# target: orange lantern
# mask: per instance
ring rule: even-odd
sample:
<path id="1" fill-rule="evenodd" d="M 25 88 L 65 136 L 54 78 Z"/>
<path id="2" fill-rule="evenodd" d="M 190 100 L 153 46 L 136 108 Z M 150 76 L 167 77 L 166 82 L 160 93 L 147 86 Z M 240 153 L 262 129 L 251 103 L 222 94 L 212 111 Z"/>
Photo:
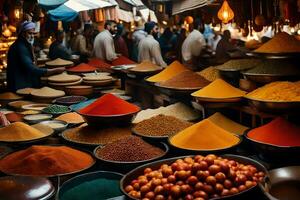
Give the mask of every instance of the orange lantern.
<path id="1" fill-rule="evenodd" d="M 194 19 L 193 18 L 192 16 L 187 16 L 185 19 L 185 20 L 187 23 L 188 24 L 192 24 Z"/>
<path id="2" fill-rule="evenodd" d="M 232 9 L 230 7 L 227 1 L 228 0 L 224 0 L 223 4 L 222 5 L 222 6 L 218 12 L 218 17 L 223 23 L 227 23 L 234 18 L 234 13 Z"/>

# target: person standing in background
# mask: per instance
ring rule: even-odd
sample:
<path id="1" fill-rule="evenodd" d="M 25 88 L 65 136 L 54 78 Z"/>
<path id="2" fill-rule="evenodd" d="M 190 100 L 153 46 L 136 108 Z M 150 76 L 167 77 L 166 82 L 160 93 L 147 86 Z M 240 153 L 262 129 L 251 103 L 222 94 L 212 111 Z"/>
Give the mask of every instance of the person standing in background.
<path id="1" fill-rule="evenodd" d="M 132 54 L 131 59 L 137 62 L 138 62 L 138 48 L 139 42 L 147 36 L 147 31 L 146 33 L 144 29 L 144 25 L 141 19 L 140 21 L 139 19 L 137 27 L 133 33 L 132 35 L 133 47 L 131 51 L 131 53 L 132 51 L 131 56 Z"/>
<path id="2" fill-rule="evenodd" d="M 144 62 L 142 61 L 148 60 L 157 65 L 162 67 L 166 67 L 167 64 L 164 61 L 161 54 L 161 51 L 159 43 L 154 39 L 155 37 L 155 35 L 157 35 L 159 30 L 157 24 L 154 22 L 147 22 L 145 25 L 145 30 L 147 33 L 148 34 L 146 38 L 142 39 L 139 43 L 138 50 L 139 54 L 138 58 L 139 62 Z"/>
<path id="3" fill-rule="evenodd" d="M 19 89 L 26 88 L 36 88 L 40 87 L 40 76 L 47 76 L 65 71 L 65 68 L 63 67 L 52 69 L 39 68 L 35 63 L 35 56 L 33 51 L 33 47 L 35 30 L 35 23 L 26 21 L 21 24 L 19 30 L 18 39 L 11 45 L 8 52 L 7 67 L 7 84 L 8 90 L 14 92 Z"/>
<path id="4" fill-rule="evenodd" d="M 64 36 L 64 32 L 62 30 L 58 30 L 55 34 L 55 41 L 50 45 L 49 52 L 49 58 L 53 60 L 59 58 L 67 60 L 71 60 L 71 54 L 67 48 L 63 45 Z"/>
<path id="5" fill-rule="evenodd" d="M 105 61 L 109 61 L 110 62 L 118 58 L 119 55 L 116 53 L 114 43 L 113 36 L 116 32 L 116 23 L 113 21 L 106 21 L 105 25 L 104 26 L 104 30 L 99 33 L 96 37 L 94 41 L 94 53 L 96 57 Z"/>
<path id="6" fill-rule="evenodd" d="M 80 55 L 80 58 L 81 62 L 87 62 L 89 56 L 90 57 L 92 54 L 92 50 L 88 48 L 88 42 L 90 37 L 92 37 L 93 29 L 93 28 L 91 24 L 85 24 L 84 27 L 83 34 L 78 33 L 75 37 L 71 42 L 70 47 L 71 45 L 71 49 L 74 54 Z"/>
<path id="7" fill-rule="evenodd" d="M 202 31 L 203 27 L 201 23 L 200 19 L 195 19 L 193 25 L 193 30 L 186 38 L 183 43 L 182 48 L 182 63 L 193 70 L 199 68 L 199 60 L 202 50 L 206 45 L 206 43 L 205 39 L 203 35 L 200 31 Z"/>
<path id="8" fill-rule="evenodd" d="M 114 42 L 116 53 L 118 53 L 128 58 L 129 58 L 129 54 L 127 45 L 123 37 L 124 33 L 124 26 L 122 24 L 118 24 L 117 27 L 117 32 L 114 38 Z"/>

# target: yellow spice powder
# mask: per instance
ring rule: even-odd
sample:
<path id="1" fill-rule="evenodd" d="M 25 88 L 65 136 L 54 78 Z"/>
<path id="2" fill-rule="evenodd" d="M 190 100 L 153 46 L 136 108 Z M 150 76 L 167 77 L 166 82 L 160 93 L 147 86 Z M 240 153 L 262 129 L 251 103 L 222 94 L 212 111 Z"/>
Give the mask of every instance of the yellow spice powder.
<path id="1" fill-rule="evenodd" d="M 254 99 L 262 100 L 277 101 L 300 101 L 300 81 L 295 82 L 281 81 L 276 81 L 278 82 L 273 82 L 268 84 L 253 91 L 246 95 L 246 97 Z"/>
<path id="2" fill-rule="evenodd" d="M 219 99 L 230 98 L 243 97 L 246 93 L 246 92 L 234 87 L 228 83 L 221 79 L 216 79 L 215 81 L 211 83 L 207 86 L 191 94 L 191 95 L 196 97 L 211 98 Z"/>
<path id="3" fill-rule="evenodd" d="M 184 71 L 189 69 L 186 68 L 186 67 L 179 62 L 177 61 L 175 61 L 171 64 L 165 69 L 159 73 L 155 75 L 148 78 L 147 81 L 152 82 L 160 82 L 165 81 Z"/>
<path id="4" fill-rule="evenodd" d="M 221 149 L 228 148 L 237 144 L 240 140 L 238 137 L 231 133 L 214 124 L 214 123 L 207 119 L 205 119 L 198 123 L 191 126 L 187 128 L 175 135 L 170 139 L 170 143 L 175 146 L 179 148 L 187 149 L 192 150 L 208 150 Z"/>
<path id="5" fill-rule="evenodd" d="M 218 126 L 227 131 L 236 134 L 241 135 L 245 132 L 244 131 L 248 129 L 248 127 L 242 125 L 230 119 L 218 112 L 207 118 L 209 120 Z"/>

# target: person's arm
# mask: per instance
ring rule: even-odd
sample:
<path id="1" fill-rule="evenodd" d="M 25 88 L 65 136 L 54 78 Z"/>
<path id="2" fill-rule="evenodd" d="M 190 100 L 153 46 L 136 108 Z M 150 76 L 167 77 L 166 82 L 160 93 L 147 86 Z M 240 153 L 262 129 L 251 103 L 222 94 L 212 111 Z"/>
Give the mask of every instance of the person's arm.
<path id="1" fill-rule="evenodd" d="M 156 64 L 162 67 L 168 66 L 167 65 L 164 61 L 161 55 L 161 50 L 158 42 L 156 42 L 151 49 L 151 54 L 152 56 L 155 60 Z"/>
<path id="2" fill-rule="evenodd" d="M 113 39 L 109 38 L 105 40 L 104 43 L 105 45 L 104 46 L 105 50 L 106 58 L 108 61 L 112 61 L 116 59 L 118 57 L 115 51 L 114 47 L 114 43 Z"/>

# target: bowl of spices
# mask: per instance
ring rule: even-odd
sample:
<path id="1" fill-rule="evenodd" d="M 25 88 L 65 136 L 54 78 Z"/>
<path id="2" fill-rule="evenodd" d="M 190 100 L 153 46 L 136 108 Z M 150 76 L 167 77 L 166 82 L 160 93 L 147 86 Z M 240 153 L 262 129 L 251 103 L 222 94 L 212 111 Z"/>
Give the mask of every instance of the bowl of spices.
<path id="1" fill-rule="evenodd" d="M 31 101 L 26 101 L 21 100 L 17 101 L 13 101 L 7 104 L 10 106 L 10 107 L 16 110 L 21 110 L 22 108 L 22 106 L 27 105 L 33 104 L 33 102 Z"/>
<path id="2" fill-rule="evenodd" d="M 299 135 L 300 131 L 300 127 L 288 121 L 281 117 L 278 117 L 270 122 L 262 126 L 246 131 L 244 135 L 248 142 L 260 153 L 262 157 L 267 158 L 275 159 L 276 160 L 280 159 L 291 160 L 300 160 L 300 140 Z"/>
<path id="3" fill-rule="evenodd" d="M 28 123 L 33 124 L 39 123 L 39 122 L 51 119 L 53 116 L 50 114 L 33 114 L 31 115 L 27 115 L 22 118 Z"/>
<path id="4" fill-rule="evenodd" d="M 22 108 L 23 110 L 27 110 L 40 111 L 45 108 L 49 106 L 51 104 L 45 104 L 33 103 L 35 104 L 23 105 Z"/>
<path id="5" fill-rule="evenodd" d="M 47 114 L 58 115 L 70 112 L 72 110 L 67 106 L 60 105 L 54 104 L 53 105 L 49 105 L 49 106 L 43 109 L 42 108 L 42 112 Z"/>
<path id="6" fill-rule="evenodd" d="M 261 111 L 268 112 L 285 112 L 300 109 L 300 81 L 294 82 L 280 81 L 270 83 L 263 86 L 247 94 L 245 97 L 248 101 L 250 105 L 256 108 Z"/>
<path id="7" fill-rule="evenodd" d="M 167 139 L 169 136 L 179 132 L 188 127 L 192 125 L 192 123 L 182 120 L 172 116 L 168 116 L 160 114 L 149 119 L 144 120 L 138 123 L 133 127 L 132 131 L 133 133 L 146 139 L 159 139 L 157 140 Z"/>
<path id="8" fill-rule="evenodd" d="M 95 161 L 93 157 L 89 153 L 65 146 L 56 146 L 38 145 L 34 145 L 27 148 L 20 150 L 14 152 L 5 156 L 4 158 L 0 160 L 0 170 L 6 174 L 11 175 L 41 176 L 47 177 L 68 175 L 84 171 L 94 165 Z M 51 163 L 51 167 L 49 167 L 49 163 Z"/>
<path id="9" fill-rule="evenodd" d="M 80 85 L 78 86 L 69 86 L 65 87 L 65 90 L 68 95 L 87 96 L 88 96 L 92 94 L 93 94 L 93 88 L 92 86 L 84 85 Z"/>
<path id="10" fill-rule="evenodd" d="M 85 122 L 82 116 L 75 112 L 69 112 L 71 113 L 66 113 L 59 116 L 54 119 L 59 120 L 60 120 L 65 122 L 71 125 L 76 125 L 81 124 Z"/>
<path id="11" fill-rule="evenodd" d="M 94 126 L 89 126 L 85 123 L 77 127 L 65 130 L 62 134 L 63 139 L 66 141 L 77 145 L 92 146 L 106 145 L 107 144 L 113 142 L 117 140 L 131 135 L 131 128 L 129 127 L 120 127 L 114 126 L 108 127 L 104 127 L 100 129 Z"/>
<path id="12" fill-rule="evenodd" d="M 83 174 L 70 179 L 62 184 L 58 193 L 57 194 L 58 199 L 63 200 L 86 199 L 92 200 L 105 199 L 114 199 L 119 196 L 123 196 L 119 186 L 119 183 L 123 175 L 119 173 L 107 171 L 97 171 Z"/>
<path id="13" fill-rule="evenodd" d="M 40 199 L 47 200 L 45 199 L 50 199 L 55 193 L 55 188 L 51 182 L 51 181 L 46 178 L 42 177 L 19 176 L 18 176 L 3 176 L 5 177 L 0 177 L 0 193 L 1 199 L 11 200 L 14 199 L 31 200 Z"/>
<path id="14" fill-rule="evenodd" d="M 161 91 L 169 95 L 173 95 L 172 94 L 177 92 L 184 93 L 191 93 L 204 87 L 208 85 L 210 82 L 200 75 L 196 73 L 189 70 L 186 70 L 182 72 L 165 81 L 159 82 L 155 84 Z"/>
<path id="15" fill-rule="evenodd" d="M 82 63 L 74 67 L 68 69 L 66 70 L 70 73 L 76 74 L 87 73 L 96 71 L 98 68 L 85 63 Z"/>
<path id="16" fill-rule="evenodd" d="M 57 59 L 46 62 L 45 65 L 50 68 L 63 67 L 70 67 L 74 65 L 74 63 L 72 61 L 66 60 L 59 58 L 57 58 Z"/>
<path id="17" fill-rule="evenodd" d="M 45 121 L 38 123 L 46 126 L 48 126 L 54 130 L 54 131 L 59 132 L 63 131 L 67 128 L 68 124 L 67 122 L 60 120 L 47 120 L 49 121 Z"/>
<path id="18" fill-rule="evenodd" d="M 156 161 L 137 167 L 125 175 L 122 179 L 120 184 L 122 192 L 130 199 L 141 199 L 154 197 L 157 199 L 230 199 L 254 199 L 258 197 L 256 192 L 261 189 L 257 186 L 263 182 L 268 172 L 264 166 L 258 162 L 247 157 L 227 154 L 219 156 L 212 154 L 206 156 L 198 155 L 185 156 L 172 158 Z M 170 184 L 166 186 L 166 180 Z M 142 185 L 141 188 L 136 186 Z"/>
<path id="19" fill-rule="evenodd" d="M 169 150 L 168 146 L 164 143 L 157 143 L 154 145 L 146 142 L 139 137 L 131 135 L 133 136 L 128 136 L 123 138 L 107 144 L 103 146 L 99 146 L 94 150 L 94 154 L 96 158 L 105 163 L 118 166 L 121 164 L 127 168 L 128 168 L 148 162 L 156 160 L 161 158 L 167 154 Z"/>
<path id="20" fill-rule="evenodd" d="M 32 143 L 46 138 L 52 135 L 54 131 L 53 130 L 52 128 L 42 125 L 36 125 L 30 126 L 22 122 L 14 122 L 5 127 L 1 128 L 0 129 L 0 142 L 9 143 Z"/>
<path id="21" fill-rule="evenodd" d="M 94 125 L 99 126 L 107 124 L 126 124 L 130 123 L 133 117 L 140 109 L 139 107 L 124 100 L 112 94 L 105 94 L 92 103 L 87 106 L 76 111 L 77 112 L 81 115 L 82 115 L 86 122 L 90 125 Z"/>
<path id="22" fill-rule="evenodd" d="M 235 148 L 242 142 L 242 138 L 230 132 L 229 132 L 218 126 L 208 119 L 205 119 L 173 135 L 169 137 L 169 144 L 173 147 L 175 151 L 189 153 L 204 153 L 225 152 L 231 151 Z"/>
<path id="23" fill-rule="evenodd" d="M 4 106 L 8 104 L 10 102 L 23 99 L 23 97 L 11 92 L 4 92 L 6 93 L 1 93 L 0 96 L 0 104 Z"/>
<path id="24" fill-rule="evenodd" d="M 148 76 L 156 74 L 163 70 L 163 68 L 158 66 L 150 61 L 144 61 L 139 64 L 138 64 L 134 67 L 127 70 L 127 74 L 128 73 L 144 77 L 144 76 Z"/>
<path id="25" fill-rule="evenodd" d="M 61 97 L 54 100 L 53 103 L 55 104 L 68 105 L 68 106 L 70 105 L 79 103 L 87 100 L 87 98 L 83 96 L 64 96 L 66 97 Z"/>

